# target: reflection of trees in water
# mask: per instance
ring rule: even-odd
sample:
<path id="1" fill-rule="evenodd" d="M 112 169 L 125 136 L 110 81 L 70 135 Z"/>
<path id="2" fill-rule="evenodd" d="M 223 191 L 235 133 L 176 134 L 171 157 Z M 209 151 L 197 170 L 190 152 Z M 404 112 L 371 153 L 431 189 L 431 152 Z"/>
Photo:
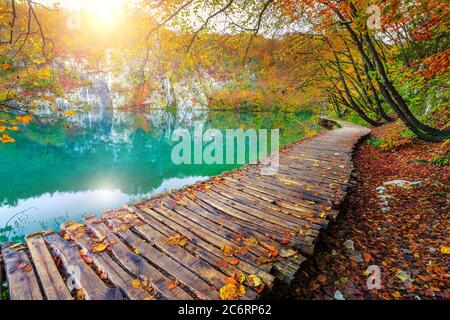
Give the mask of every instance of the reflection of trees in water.
<path id="1" fill-rule="evenodd" d="M 19 199 L 25 199 L 46 193 L 87 191 L 105 185 L 131 195 L 145 194 L 160 186 L 164 179 L 175 177 L 181 178 L 189 176 L 211 176 L 231 168 L 231 166 L 176 166 L 172 164 L 171 155 L 173 143 L 169 140 L 171 134 L 177 127 L 192 129 L 196 121 L 202 122 L 206 128 L 215 128 L 223 130 L 230 128 L 282 128 L 285 132 L 292 133 L 291 140 L 300 136 L 298 121 L 304 122 L 309 115 L 257 114 L 212 111 L 184 108 L 169 110 L 164 109 L 141 111 L 137 113 L 101 108 L 79 113 L 67 120 L 60 120 L 52 126 L 41 126 L 31 124 L 18 134 L 18 143 L 5 146 L 0 151 L 0 176 L 8 177 L 6 183 L 0 184 L 0 192 L 2 204 L 15 205 Z"/>

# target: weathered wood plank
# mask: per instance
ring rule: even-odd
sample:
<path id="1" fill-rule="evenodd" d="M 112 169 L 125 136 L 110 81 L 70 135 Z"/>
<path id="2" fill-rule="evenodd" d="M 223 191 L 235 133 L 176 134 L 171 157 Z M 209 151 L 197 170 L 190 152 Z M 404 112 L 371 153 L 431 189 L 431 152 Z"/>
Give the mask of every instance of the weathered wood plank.
<path id="1" fill-rule="evenodd" d="M 181 225 L 176 223 L 161 216 L 149 208 L 138 206 L 139 211 L 136 211 L 137 214 L 143 213 L 152 219 L 147 220 L 150 225 L 152 220 L 157 221 L 161 224 L 169 226 L 173 230 L 171 235 L 174 235 L 174 232 L 182 235 L 189 239 L 190 242 L 202 247 L 206 251 L 195 251 L 199 254 L 207 252 L 206 257 L 210 257 L 212 263 L 221 268 L 221 261 L 225 258 L 221 249 L 209 243 L 203 239 L 195 235 Z M 229 275 L 232 275 L 234 269 L 234 273 L 238 270 L 248 274 L 254 274 L 261 278 L 267 284 L 271 284 L 274 278 L 273 276 L 255 266 L 250 264 L 245 261 L 239 261 L 241 262 L 234 266 L 226 266 L 221 269 Z M 145 221 L 147 217 L 142 216 L 143 220 Z"/>
<path id="2" fill-rule="evenodd" d="M 108 288 L 91 267 L 84 262 L 79 255 L 77 246 L 63 239 L 57 233 L 52 233 L 44 236 L 45 241 L 56 256 L 60 257 L 64 271 L 69 279 L 68 280 L 73 285 L 73 289 L 81 289 L 84 293 L 85 300 L 113 300 L 122 299 L 121 291 L 116 288 Z"/>
<path id="3" fill-rule="evenodd" d="M 92 219 L 85 220 L 85 222 L 88 229 L 95 234 L 96 238 L 104 238 L 108 243 L 112 244 L 110 250 L 112 254 L 118 262 L 138 279 L 148 280 L 153 289 L 160 294 L 162 298 L 178 300 L 191 300 L 192 298 L 189 294 L 180 287 L 176 287 L 172 289 L 168 288 L 168 284 L 172 279 L 168 278 L 157 269 L 151 265 L 142 257 L 131 250 L 100 221 Z"/>
<path id="4" fill-rule="evenodd" d="M 124 231 L 118 231 L 117 233 L 122 240 L 128 245 L 134 248 L 146 259 L 156 265 L 162 270 L 163 270 L 173 278 L 173 280 L 177 280 L 195 294 L 196 298 L 204 300 L 209 299 L 219 299 L 218 291 L 211 288 L 211 286 L 200 277 L 189 269 L 170 257 L 165 255 L 163 252 L 158 250 L 148 243 L 145 243 L 129 230 Z"/>
<path id="5" fill-rule="evenodd" d="M 177 245 L 169 245 L 167 242 L 167 236 L 158 232 L 159 231 L 147 224 L 138 226 L 134 226 L 133 230 L 151 244 L 179 263 L 184 265 L 188 269 L 218 289 L 221 286 L 226 275 L 218 271 L 206 261 L 188 251 Z"/>
<path id="6" fill-rule="evenodd" d="M 27 236 L 25 240 L 31 255 L 36 272 L 38 276 L 43 289 L 44 294 L 47 300 L 71 300 L 73 299 L 55 264 L 53 259 L 46 245 L 42 234 L 33 234 Z"/>
<path id="7" fill-rule="evenodd" d="M 131 300 L 144 300 L 153 298 L 151 294 L 140 287 L 133 287 L 132 283 L 134 279 L 116 262 L 111 257 L 106 251 L 96 252 L 92 252 L 91 248 L 96 243 L 92 243 L 92 239 L 86 233 L 86 228 L 82 227 L 76 230 L 67 229 L 66 227 L 71 225 L 69 223 L 62 225 L 62 228 L 80 248 L 88 252 L 94 266 L 106 274 L 109 281 L 121 290 L 125 297 Z"/>
<path id="8" fill-rule="evenodd" d="M 6 277 L 9 289 L 9 298 L 12 300 L 44 300 L 40 290 L 35 270 L 28 257 L 24 248 L 15 247 L 5 243 L 2 248 Z"/>

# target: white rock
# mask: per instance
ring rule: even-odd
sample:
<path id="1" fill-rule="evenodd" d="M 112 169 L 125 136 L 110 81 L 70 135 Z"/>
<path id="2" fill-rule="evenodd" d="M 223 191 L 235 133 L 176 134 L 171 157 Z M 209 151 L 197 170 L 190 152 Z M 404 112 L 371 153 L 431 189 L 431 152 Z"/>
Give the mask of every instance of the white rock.
<path id="1" fill-rule="evenodd" d="M 337 290 L 334 295 L 334 299 L 337 300 L 345 300 L 345 298 L 342 293 L 338 290 Z"/>
<path id="2" fill-rule="evenodd" d="M 344 242 L 344 246 L 345 246 L 347 250 L 351 251 L 355 251 L 354 244 L 355 243 L 351 240 L 347 240 Z"/>

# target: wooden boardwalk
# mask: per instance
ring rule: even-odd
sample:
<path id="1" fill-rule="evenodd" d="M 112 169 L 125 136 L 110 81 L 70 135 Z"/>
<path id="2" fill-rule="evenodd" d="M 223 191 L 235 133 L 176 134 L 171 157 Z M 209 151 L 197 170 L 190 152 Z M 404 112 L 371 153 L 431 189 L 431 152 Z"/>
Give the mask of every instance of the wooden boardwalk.
<path id="1" fill-rule="evenodd" d="M 346 195 L 353 170 L 352 154 L 355 144 L 370 130 L 350 123 L 340 122 L 341 128 L 326 132 L 291 145 L 281 152 L 278 174 L 271 176 L 260 176 L 260 165 L 250 165 L 178 191 L 165 194 L 105 213 L 99 218 L 87 218 L 83 224 L 72 222 L 64 224 L 60 233 L 48 231 L 28 235 L 24 244 L 2 244 L 2 267 L 8 283 L 9 295 L 11 300 L 46 299 L 83 299 L 92 300 L 115 299 L 217 299 L 221 298 L 257 299 L 264 290 L 269 290 L 277 279 L 289 284 L 302 264 L 313 252 L 319 233 L 338 213 L 337 208 Z"/>

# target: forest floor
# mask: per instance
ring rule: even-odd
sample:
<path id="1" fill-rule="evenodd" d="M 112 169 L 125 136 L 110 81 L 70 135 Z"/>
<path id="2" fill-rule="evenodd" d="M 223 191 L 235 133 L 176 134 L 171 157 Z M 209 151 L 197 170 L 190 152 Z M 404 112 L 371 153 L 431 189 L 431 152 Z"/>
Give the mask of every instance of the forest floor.
<path id="1" fill-rule="evenodd" d="M 356 149 L 355 160 L 357 185 L 348 197 L 347 205 L 338 218 L 322 235 L 313 258 L 307 261 L 290 288 L 281 286 L 272 291 L 270 298 L 279 299 L 407 299 L 450 299 L 450 187 L 449 182 L 450 166 L 439 167 L 433 164 L 433 155 L 442 153 L 442 148 L 448 148 L 448 144 L 440 144 L 410 140 L 405 140 L 393 150 L 375 147 L 365 141 Z M 373 129 L 371 140 L 388 135 L 391 129 L 389 125 Z M 376 273 L 367 272 L 369 266 L 380 271 L 379 282 Z M 368 278 L 375 288 L 368 290 Z"/>

